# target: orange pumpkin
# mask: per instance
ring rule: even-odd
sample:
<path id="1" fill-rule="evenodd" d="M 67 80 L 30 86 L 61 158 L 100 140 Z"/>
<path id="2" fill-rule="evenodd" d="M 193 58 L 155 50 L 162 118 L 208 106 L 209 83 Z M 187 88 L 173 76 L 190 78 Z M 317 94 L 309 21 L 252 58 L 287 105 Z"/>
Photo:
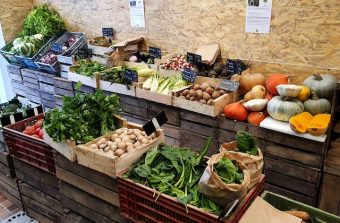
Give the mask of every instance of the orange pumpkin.
<path id="1" fill-rule="evenodd" d="M 240 121 L 246 121 L 248 116 L 248 112 L 246 108 L 240 103 L 242 102 L 236 102 L 225 106 L 224 109 L 224 114 L 226 118 L 235 120 Z"/>
<path id="2" fill-rule="evenodd" d="M 266 99 L 269 101 L 275 96 L 271 95 L 268 91 L 265 96 L 265 100 Z"/>
<path id="3" fill-rule="evenodd" d="M 253 112 L 249 113 L 249 114 L 247 118 L 248 123 L 255 126 L 259 126 L 260 124 L 267 116 L 264 112 Z"/>
<path id="4" fill-rule="evenodd" d="M 268 92 L 273 95 L 278 95 L 278 90 L 277 92 L 276 86 L 280 85 L 281 84 L 288 84 L 289 82 L 289 75 L 279 74 L 272 74 L 267 78 L 266 83 L 266 87 Z"/>

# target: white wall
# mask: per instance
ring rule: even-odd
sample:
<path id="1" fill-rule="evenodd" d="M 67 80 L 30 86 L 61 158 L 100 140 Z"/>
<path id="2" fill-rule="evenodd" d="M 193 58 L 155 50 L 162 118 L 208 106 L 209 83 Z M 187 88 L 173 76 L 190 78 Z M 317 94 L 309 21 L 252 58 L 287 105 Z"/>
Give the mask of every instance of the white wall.
<path id="1" fill-rule="evenodd" d="M 6 102 L 7 101 L 14 97 L 14 94 L 12 90 L 10 79 L 7 72 L 6 65 L 8 64 L 4 57 L 2 56 L 0 56 L 0 103 Z M 1 23 L 0 24 L 0 48 L 2 48 L 5 44 L 4 38 L 2 30 Z"/>

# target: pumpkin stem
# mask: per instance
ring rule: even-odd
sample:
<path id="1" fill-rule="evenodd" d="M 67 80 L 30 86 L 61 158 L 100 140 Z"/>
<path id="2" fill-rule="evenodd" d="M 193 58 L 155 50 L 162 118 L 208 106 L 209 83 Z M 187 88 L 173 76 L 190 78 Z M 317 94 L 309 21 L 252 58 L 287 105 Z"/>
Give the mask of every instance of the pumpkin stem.
<path id="1" fill-rule="evenodd" d="M 318 100 L 319 99 L 318 95 L 314 92 L 311 92 L 312 100 Z"/>
<path id="2" fill-rule="evenodd" d="M 290 97 L 286 96 L 281 96 L 281 99 L 285 101 L 290 99 Z"/>
<path id="3" fill-rule="evenodd" d="M 323 79 L 320 74 L 313 74 L 314 79 L 319 81 L 323 80 Z"/>

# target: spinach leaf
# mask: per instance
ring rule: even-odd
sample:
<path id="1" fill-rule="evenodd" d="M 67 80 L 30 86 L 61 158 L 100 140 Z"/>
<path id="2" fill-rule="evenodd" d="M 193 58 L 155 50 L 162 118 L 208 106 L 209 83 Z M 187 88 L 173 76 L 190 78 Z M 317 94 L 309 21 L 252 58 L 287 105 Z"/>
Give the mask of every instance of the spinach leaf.
<path id="1" fill-rule="evenodd" d="M 243 173 L 241 169 L 237 166 L 237 164 L 225 157 L 223 157 L 218 163 L 214 164 L 214 171 L 221 179 L 223 181 L 228 184 L 235 183 L 239 184 L 243 182 Z"/>

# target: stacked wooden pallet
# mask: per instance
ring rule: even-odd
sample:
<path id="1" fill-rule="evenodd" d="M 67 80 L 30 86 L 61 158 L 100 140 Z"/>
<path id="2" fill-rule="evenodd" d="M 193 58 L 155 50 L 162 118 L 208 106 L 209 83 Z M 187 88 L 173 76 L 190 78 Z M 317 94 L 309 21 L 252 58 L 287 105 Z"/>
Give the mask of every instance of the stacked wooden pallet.
<path id="1" fill-rule="evenodd" d="M 23 82 L 23 78 L 21 72 L 21 68 L 18 66 L 12 65 L 8 64 L 10 65 L 7 65 L 7 71 L 11 80 L 11 82 L 12 88 L 14 93 L 22 97 L 26 97 L 25 87 Z"/>

